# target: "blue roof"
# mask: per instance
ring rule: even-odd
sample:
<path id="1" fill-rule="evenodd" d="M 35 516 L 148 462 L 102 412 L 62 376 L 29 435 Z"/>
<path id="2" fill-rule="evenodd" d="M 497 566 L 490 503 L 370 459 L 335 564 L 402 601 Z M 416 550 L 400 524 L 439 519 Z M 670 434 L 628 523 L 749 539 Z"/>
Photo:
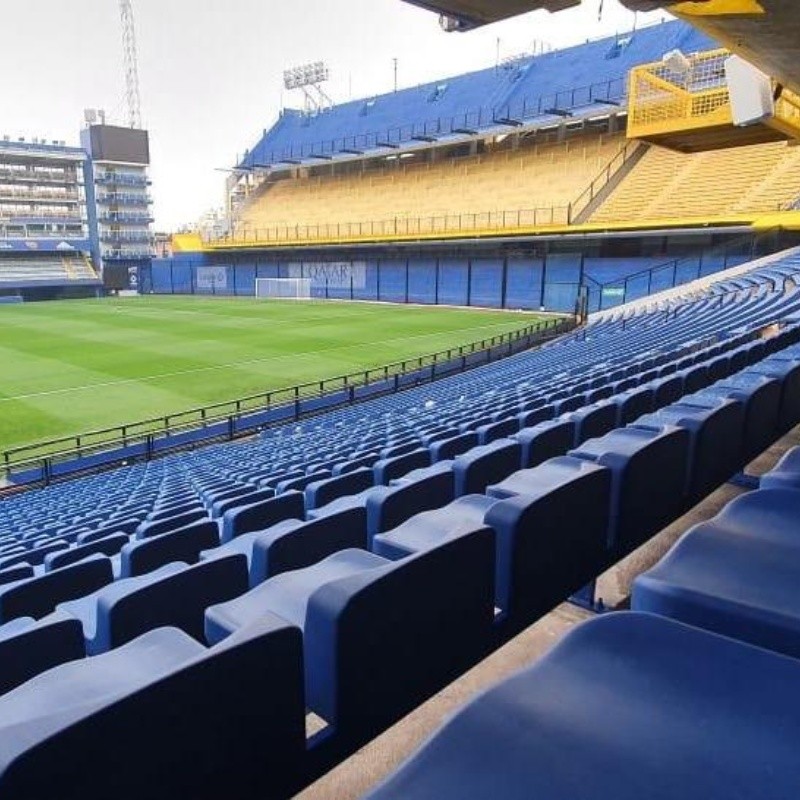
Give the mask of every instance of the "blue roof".
<path id="1" fill-rule="evenodd" d="M 297 110 L 285 110 L 278 121 L 240 163 L 247 168 L 353 152 L 364 152 L 388 145 L 397 146 L 427 137 L 437 138 L 495 127 L 499 124 L 556 120 L 573 111 L 607 110 L 625 99 L 627 75 L 633 66 L 658 60 L 667 52 L 677 48 L 688 54 L 717 47 L 715 42 L 682 21 L 669 21 L 633 32 L 618 35 L 518 61 L 509 66 L 478 71 L 379 96 L 345 103 L 311 116 Z"/>

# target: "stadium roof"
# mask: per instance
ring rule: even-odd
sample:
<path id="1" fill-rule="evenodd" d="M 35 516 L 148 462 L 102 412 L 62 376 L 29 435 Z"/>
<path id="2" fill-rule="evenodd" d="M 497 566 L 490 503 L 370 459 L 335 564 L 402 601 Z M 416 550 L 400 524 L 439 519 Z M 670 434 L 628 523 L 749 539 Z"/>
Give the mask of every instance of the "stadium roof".
<path id="1" fill-rule="evenodd" d="M 620 0 L 624 5 L 634 11 L 649 11 L 662 8 L 684 19 L 784 83 L 792 90 L 800 93 L 800 11 L 797 0 L 695 0 L 689 3 L 678 0 Z M 581 0 L 405 0 L 411 3 L 446 15 L 460 22 L 453 30 L 465 30 L 538 9 L 557 11 L 578 5 Z"/>
<path id="2" fill-rule="evenodd" d="M 461 23 L 457 29 L 465 30 L 542 8 L 552 12 L 579 5 L 581 0 L 451 0 L 435 2 L 424 0 L 406 0 L 406 1 L 429 10 L 438 12 Z"/>

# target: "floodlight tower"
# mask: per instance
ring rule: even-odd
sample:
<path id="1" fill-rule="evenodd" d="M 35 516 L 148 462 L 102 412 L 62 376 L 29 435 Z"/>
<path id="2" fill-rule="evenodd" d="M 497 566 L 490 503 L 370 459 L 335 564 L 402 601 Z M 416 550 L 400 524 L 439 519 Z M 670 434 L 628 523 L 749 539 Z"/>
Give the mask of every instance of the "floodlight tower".
<path id="1" fill-rule="evenodd" d="M 305 110 L 307 114 L 317 113 L 332 106 L 333 102 L 322 86 L 330 78 L 330 70 L 324 62 L 319 61 L 284 70 L 284 85 L 287 90 L 294 90 L 299 89 L 303 92 Z"/>
<path id="2" fill-rule="evenodd" d="M 126 97 L 128 108 L 129 126 L 134 129 L 141 129 L 141 106 L 138 71 L 138 61 L 133 10 L 131 0 L 120 0 L 119 4 L 122 27 L 124 65 L 126 85 Z"/>

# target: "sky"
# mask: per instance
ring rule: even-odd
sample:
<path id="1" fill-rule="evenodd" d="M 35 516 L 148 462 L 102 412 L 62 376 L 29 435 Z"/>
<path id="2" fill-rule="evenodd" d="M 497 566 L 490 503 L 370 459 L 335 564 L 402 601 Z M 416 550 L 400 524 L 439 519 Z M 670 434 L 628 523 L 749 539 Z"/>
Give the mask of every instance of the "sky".
<path id="1" fill-rule="evenodd" d="M 225 172 L 276 121 L 281 106 L 301 106 L 301 100 L 282 89 L 284 68 L 324 59 L 332 70 L 327 92 L 336 103 L 393 90 L 395 57 L 398 61 L 398 86 L 402 88 L 495 64 L 499 38 L 501 58 L 532 50 L 535 42 L 562 47 L 633 28 L 634 16 L 614 0 L 604 1 L 602 19 L 597 17 L 602 0 L 584 0 L 580 7 L 552 15 L 541 10 L 464 34 L 442 32 L 434 14 L 394 0 L 134 0 L 143 122 L 150 131 L 154 209 L 158 231 L 172 231 L 197 220 L 206 210 L 223 204 Z M 0 49 L 0 72 L 4 77 L 0 111 L 0 134 L 63 140 L 77 145 L 85 108 L 105 108 L 110 123 L 127 124 L 118 0 L 25 0 L 21 3 L 1 2 L 0 15 L 3 43 Z M 637 15 L 639 26 L 663 19 L 664 12 Z"/>

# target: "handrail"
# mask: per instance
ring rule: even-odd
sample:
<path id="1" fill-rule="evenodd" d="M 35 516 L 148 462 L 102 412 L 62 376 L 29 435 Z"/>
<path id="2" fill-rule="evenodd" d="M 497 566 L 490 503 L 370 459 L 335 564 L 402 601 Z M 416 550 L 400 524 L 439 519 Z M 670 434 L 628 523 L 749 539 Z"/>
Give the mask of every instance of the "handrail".
<path id="1" fill-rule="evenodd" d="M 253 243 L 276 244 L 336 240 L 367 237 L 412 236 L 493 231 L 511 231 L 546 225 L 570 225 L 571 206 L 567 204 L 523 209 L 467 212 L 456 214 L 434 215 L 415 217 L 396 216 L 391 218 L 350 222 L 338 222 L 307 224 L 286 224 L 251 229 L 246 225 L 238 232 L 219 238 L 207 239 L 208 243 L 219 246 Z"/>
<path id="2" fill-rule="evenodd" d="M 749 233 L 715 246 L 698 254 L 674 258 L 657 265 L 605 283 L 598 283 L 600 303 L 599 310 L 603 310 L 602 301 L 605 291 L 610 287 L 623 287 L 623 297 L 615 306 L 628 302 L 629 283 L 648 277 L 648 283 L 646 296 L 651 293 L 653 278 L 656 274 L 666 270 L 672 270 L 672 282 L 668 288 L 672 288 L 689 283 L 702 277 L 703 260 L 724 252 L 727 264 L 728 251 L 740 249 L 742 245 L 750 245 L 749 259 L 755 258 L 755 250 L 758 243 L 780 231 L 780 227 L 775 227 L 756 233 Z M 677 281 L 681 264 L 696 263 L 698 274 L 688 280 Z"/>
<path id="3" fill-rule="evenodd" d="M 574 223 L 576 216 L 584 210 L 615 175 L 641 147 L 640 143 L 627 141 L 575 200 L 565 205 L 554 205 L 531 208 L 465 212 L 455 214 L 408 217 L 399 215 L 389 218 L 372 220 L 320 223 L 287 223 L 260 228 L 251 228 L 246 222 L 236 231 L 217 238 L 209 237 L 206 242 L 220 247 L 244 244 L 279 244 L 354 239 L 366 237 L 392 237 L 432 235 L 526 230 L 532 227 L 570 225 Z"/>
<path id="4" fill-rule="evenodd" d="M 244 156 L 239 166 L 243 169 L 260 169 L 282 164 L 293 164 L 299 159 L 328 158 L 338 153 L 350 153 L 358 155 L 371 148 L 394 147 L 426 137 L 459 133 L 470 135 L 477 133 L 482 129 L 504 125 L 516 126 L 526 119 L 532 119 L 539 116 L 571 116 L 571 109 L 594 104 L 607 104 L 616 108 L 625 96 L 627 76 L 615 76 L 602 81 L 545 94 L 524 96 L 513 102 L 474 107 L 448 116 L 442 116 L 401 125 L 395 125 L 379 131 L 371 131 L 285 147 L 281 150 L 272 150 L 267 153 L 258 153 L 258 145 Z M 243 166 L 248 159 L 254 161 L 252 165 Z M 365 98 L 362 102 L 367 103 L 370 98 Z"/>
<path id="5" fill-rule="evenodd" d="M 130 459 L 130 448 L 144 448 L 141 457 L 148 459 L 187 446 L 186 442 L 170 445 L 169 439 L 180 434 L 205 431 L 208 435 L 196 437 L 191 444 L 218 439 L 231 439 L 251 435 L 254 431 L 313 415 L 314 410 L 303 410 L 302 401 L 342 395 L 342 401 L 325 405 L 324 410 L 356 403 L 381 393 L 394 393 L 410 385 L 402 378 L 412 376 L 415 385 L 467 370 L 479 364 L 469 356 L 486 353 L 487 358 L 479 363 L 493 360 L 493 350 L 508 345 L 508 356 L 514 352 L 513 345 L 521 342 L 527 348 L 573 330 L 577 323 L 570 317 L 553 317 L 522 328 L 463 345 L 361 371 L 269 391 L 155 418 L 11 448 L 1 453 L 0 470 L 8 477 L 13 473 L 40 471 L 44 484 L 49 482 L 56 464 L 119 451 L 118 457 L 105 461 L 104 467 Z M 289 414 L 278 415 L 274 420 L 248 425 L 240 424 L 254 414 L 289 410 Z M 359 394 L 360 389 L 382 383 L 386 385 L 379 391 Z"/>
<path id="6" fill-rule="evenodd" d="M 581 193 L 571 205 L 571 223 L 583 211 L 588 207 L 595 198 L 611 181 L 616 174 L 641 147 L 641 143 L 637 141 L 626 140 L 625 144 L 601 171 Z"/>

